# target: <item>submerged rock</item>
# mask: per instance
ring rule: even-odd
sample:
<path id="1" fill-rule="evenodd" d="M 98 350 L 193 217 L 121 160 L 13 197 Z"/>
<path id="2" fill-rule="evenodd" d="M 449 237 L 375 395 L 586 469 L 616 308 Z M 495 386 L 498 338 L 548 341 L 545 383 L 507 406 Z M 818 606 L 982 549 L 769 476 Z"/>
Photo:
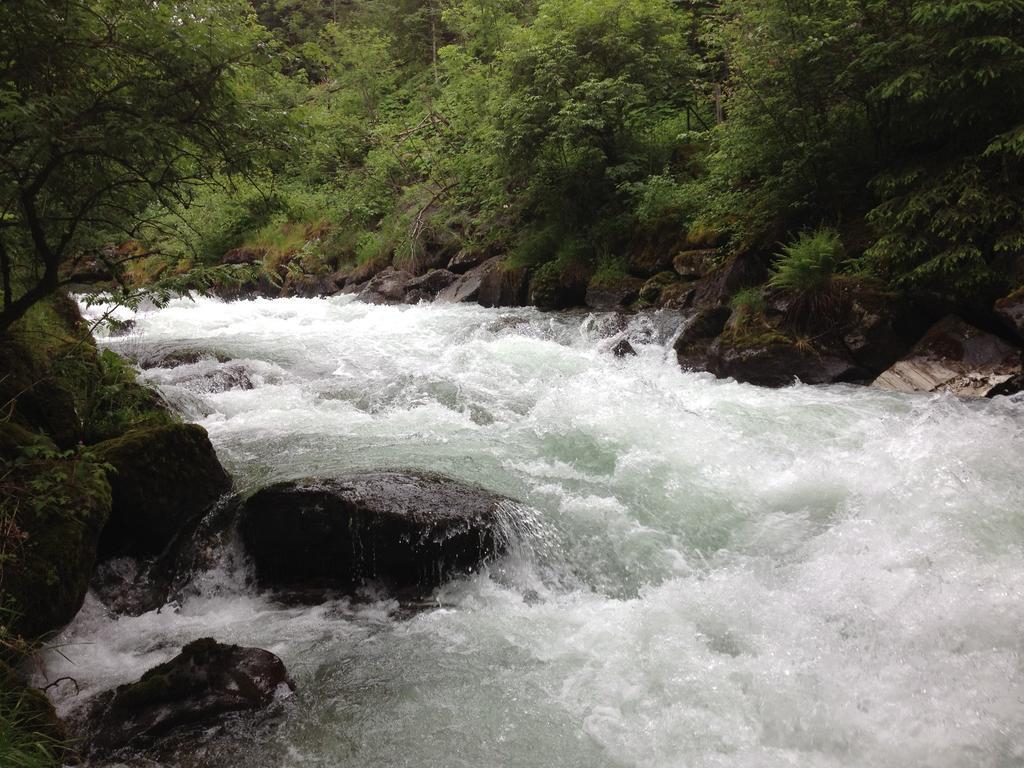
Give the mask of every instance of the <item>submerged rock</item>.
<path id="1" fill-rule="evenodd" d="M 616 343 L 612 348 L 611 351 L 615 357 L 619 358 L 627 356 L 636 356 L 636 352 L 631 343 L 627 339 L 623 338 Z"/>
<path id="2" fill-rule="evenodd" d="M 453 575 L 471 572 L 504 548 L 498 528 L 507 498 L 438 475 L 394 472 L 369 472 L 327 480 L 307 480 L 276 484 L 260 491 L 243 503 L 239 524 L 243 542 L 254 563 L 259 582 L 265 586 L 294 589 L 318 588 L 351 591 L 367 583 L 379 583 L 396 593 L 427 592 Z"/>
<path id="3" fill-rule="evenodd" d="M 875 387 L 902 392 L 947 392 L 961 396 L 980 397 L 1016 392 L 1011 385 L 1022 376 L 1022 351 L 994 335 L 970 326 L 959 317 L 950 315 L 934 325 L 909 354 L 880 375 L 873 383 Z"/>
<path id="4" fill-rule="evenodd" d="M 122 555 L 148 556 L 160 553 L 185 526 L 231 487 L 231 479 L 219 462 L 205 430 L 196 424 L 171 424 L 133 430 L 120 437 L 96 445 L 93 450 L 98 458 L 114 467 L 110 477 L 113 499 L 110 520 L 101 538 L 100 551 L 103 557 Z"/>
<path id="5" fill-rule="evenodd" d="M 278 697 L 286 695 L 295 688 L 280 658 L 266 650 L 221 644 L 209 637 L 188 643 L 175 658 L 148 671 L 136 682 L 119 687 L 99 700 L 88 720 L 85 753 L 92 757 L 115 754 L 122 749 L 144 750 L 182 728 L 208 729 L 227 714 L 263 709 Z"/>

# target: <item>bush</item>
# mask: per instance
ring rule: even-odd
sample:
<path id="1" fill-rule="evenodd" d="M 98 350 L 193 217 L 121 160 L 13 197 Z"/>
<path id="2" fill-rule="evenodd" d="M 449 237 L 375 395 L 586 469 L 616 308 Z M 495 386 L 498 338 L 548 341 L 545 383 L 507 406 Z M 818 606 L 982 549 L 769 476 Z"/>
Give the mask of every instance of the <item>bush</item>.
<path id="1" fill-rule="evenodd" d="M 839 234 L 832 228 L 822 228 L 814 232 L 802 234 L 792 243 L 784 247 L 777 259 L 769 285 L 775 288 L 799 297 L 807 297 L 825 292 L 830 289 L 835 271 L 843 255 L 843 246 Z"/>

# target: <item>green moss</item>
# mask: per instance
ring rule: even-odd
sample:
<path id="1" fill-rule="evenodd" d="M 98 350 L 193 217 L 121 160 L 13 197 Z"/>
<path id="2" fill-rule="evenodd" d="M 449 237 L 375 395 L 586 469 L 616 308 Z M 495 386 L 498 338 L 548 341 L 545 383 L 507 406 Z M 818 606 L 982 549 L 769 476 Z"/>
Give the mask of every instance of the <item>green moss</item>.
<path id="1" fill-rule="evenodd" d="M 92 444 L 121 435 L 134 428 L 152 426 L 158 426 L 175 423 L 176 419 L 164 406 L 158 394 L 153 390 L 137 383 L 135 370 L 124 360 L 108 349 L 99 354 L 100 377 L 91 394 L 84 426 L 85 443 Z"/>
<path id="2" fill-rule="evenodd" d="M 100 534 L 111 510 L 111 491 L 102 466 L 86 453 L 78 452 L 57 453 L 44 447 L 23 451 L 0 481 L 0 516 L 3 544 L 0 566 L 1 601 L 13 614 L 6 624 L 8 632 L 28 638 L 37 637 L 62 626 L 72 619 L 82 604 L 92 575 Z"/>

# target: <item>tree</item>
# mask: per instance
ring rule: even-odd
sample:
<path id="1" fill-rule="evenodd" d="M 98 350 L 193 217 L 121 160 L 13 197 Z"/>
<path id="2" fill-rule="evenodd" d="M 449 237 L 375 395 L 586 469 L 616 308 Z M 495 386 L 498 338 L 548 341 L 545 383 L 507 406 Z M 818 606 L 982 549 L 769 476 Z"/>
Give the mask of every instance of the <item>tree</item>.
<path id="1" fill-rule="evenodd" d="M 22 316 L 33 304 L 62 287 L 118 272 L 138 252 L 111 248 L 137 236 L 154 204 L 169 209 L 187 207 L 195 190 L 217 178 L 250 170 L 279 136 L 282 111 L 261 103 L 259 78 L 271 52 L 268 38 L 252 20 L 249 6 L 241 0 L 184 0 L 156 3 L 145 0 L 28 0 L 0 5 L 0 280 L 3 290 L 0 333 Z"/>

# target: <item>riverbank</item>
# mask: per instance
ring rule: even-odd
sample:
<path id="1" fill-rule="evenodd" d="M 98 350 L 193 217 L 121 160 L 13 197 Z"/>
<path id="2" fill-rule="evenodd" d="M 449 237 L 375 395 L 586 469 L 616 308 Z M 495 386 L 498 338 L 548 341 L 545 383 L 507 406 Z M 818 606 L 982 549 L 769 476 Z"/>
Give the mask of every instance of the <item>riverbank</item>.
<path id="1" fill-rule="evenodd" d="M 677 312 L 689 322 L 677 340 L 676 350 L 681 367 L 764 386 L 785 386 L 796 380 L 811 384 L 862 383 L 907 392 L 948 391 L 965 397 L 1017 393 L 1024 385 L 1024 290 L 1020 289 L 991 304 L 960 302 L 931 293 L 889 291 L 866 278 L 835 276 L 812 297 L 772 286 L 771 260 L 750 255 L 729 257 L 706 243 L 683 243 L 680 250 L 638 254 L 618 270 L 570 279 L 515 266 L 505 257 L 461 252 L 435 260 L 425 259 L 407 269 L 371 262 L 326 275 L 306 274 L 285 259 L 272 279 L 265 277 L 220 291 L 227 298 L 354 295 L 373 304 L 413 304 L 423 301 L 475 303 L 485 307 L 535 306 L 545 310 L 584 308 L 594 311 L 632 313 L 655 310 Z M 258 263 L 258 253 L 232 254 L 234 263 Z"/>

